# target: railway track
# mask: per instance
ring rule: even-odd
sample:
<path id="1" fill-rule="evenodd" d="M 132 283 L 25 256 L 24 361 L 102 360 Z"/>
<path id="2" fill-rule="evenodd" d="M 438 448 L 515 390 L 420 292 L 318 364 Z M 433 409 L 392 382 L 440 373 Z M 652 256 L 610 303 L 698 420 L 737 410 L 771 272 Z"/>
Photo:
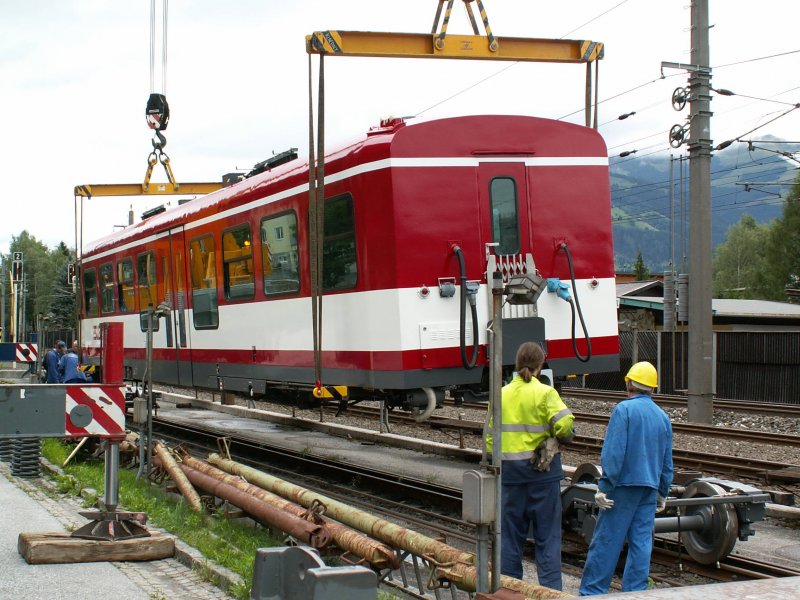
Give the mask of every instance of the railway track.
<path id="1" fill-rule="evenodd" d="M 444 542 L 474 552 L 475 542 L 474 525 L 452 516 L 455 505 L 459 514 L 461 509 L 461 491 L 445 486 L 331 460 L 266 444 L 249 436 L 238 434 L 230 438 L 231 459 L 270 473 L 324 495 L 414 529 Z M 383 584 L 399 591 L 406 597 L 422 600 L 442 600 L 445 596 L 455 600 L 467 599 L 468 595 L 453 586 L 448 590 L 436 590 L 429 592 L 426 587 L 430 566 L 423 558 L 405 554 L 400 569 L 384 574 Z M 219 438 L 230 434 L 199 426 L 187 426 L 157 416 L 154 420 L 154 433 L 172 446 L 181 446 L 197 457 L 217 450 Z M 368 492 L 364 488 L 380 489 L 380 495 Z M 431 505 L 441 509 L 437 511 L 430 510 Z"/>
<path id="2" fill-rule="evenodd" d="M 384 515 L 391 520 L 401 520 L 422 531 L 431 531 L 450 540 L 457 540 L 471 549 L 474 545 L 474 527 L 454 516 L 461 511 L 461 490 L 430 482 L 396 475 L 354 465 L 268 445 L 247 435 L 238 433 L 231 439 L 234 459 L 273 473 L 288 480 L 297 479 L 299 473 L 303 480 L 302 484 L 324 494 Z M 686 570 L 720 581 L 748 578 L 759 578 L 800 575 L 799 571 L 739 556 L 731 556 L 722 561 L 717 569 L 696 564 L 683 552 L 682 563 L 692 566 Z M 162 417 L 156 417 L 155 422 L 159 437 L 168 437 L 173 444 L 180 444 L 198 455 L 217 448 L 217 441 L 223 434 L 209 427 L 171 423 Z M 653 560 L 675 564 L 678 556 L 674 542 L 664 541 L 665 549 Z M 403 577 L 393 577 L 389 584 L 407 592 Z M 428 599 L 424 591 L 414 588 L 413 581 L 410 586 L 413 598 Z M 669 581 L 677 581 L 672 576 Z"/>
<path id="3" fill-rule="evenodd" d="M 689 470 L 697 470 L 707 473 L 735 477 L 747 477 L 766 483 L 770 482 L 770 473 L 791 467 L 800 470 L 800 466 L 753 458 L 714 454 L 677 448 L 673 448 L 673 460 L 676 467 Z M 757 432 L 690 424 L 673 424 L 673 431 L 703 436 L 728 437 L 752 442 L 784 444 L 800 446 L 800 436 L 776 435 Z M 422 426 L 457 430 L 476 436 L 482 435 L 483 423 L 472 421 L 433 416 L 425 423 L 417 423 L 412 416 L 402 413 L 392 413 L 391 420 Z M 599 455 L 603 442 L 603 438 L 577 435 L 568 450 Z M 364 406 L 350 407 L 347 412 L 373 418 L 377 421 L 379 417 L 379 409 Z M 607 422 L 609 417 L 590 413 L 576 413 L 576 419 L 589 414 L 599 422 Z"/>
<path id="4" fill-rule="evenodd" d="M 800 418 L 800 405 L 753 402 L 715 398 L 713 402 L 715 409 L 788 418 Z M 570 397 L 612 401 L 616 402 L 625 398 L 627 394 L 622 391 L 586 389 L 584 388 L 563 388 L 561 395 L 566 398 Z M 656 403 L 663 407 L 685 408 L 687 404 L 686 396 L 654 394 L 653 398 Z"/>

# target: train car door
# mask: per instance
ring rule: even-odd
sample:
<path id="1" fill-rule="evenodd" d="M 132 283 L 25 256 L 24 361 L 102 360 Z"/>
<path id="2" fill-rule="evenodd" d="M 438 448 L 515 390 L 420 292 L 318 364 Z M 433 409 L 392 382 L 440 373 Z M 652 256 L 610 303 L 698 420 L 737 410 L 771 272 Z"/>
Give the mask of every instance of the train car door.
<path id="1" fill-rule="evenodd" d="M 516 161 L 504 159 L 501 161 L 479 162 L 478 179 L 481 212 L 482 243 L 498 243 L 494 248 L 494 254 L 501 256 L 515 257 L 531 251 L 530 244 L 531 233 L 528 224 L 528 189 L 524 159 Z"/>
<path id="2" fill-rule="evenodd" d="M 177 385 L 192 386 L 191 347 L 189 337 L 189 329 L 186 323 L 188 307 L 187 302 L 187 280 L 184 233 L 183 227 L 178 227 L 169 231 L 169 255 L 165 260 L 165 294 L 168 299 L 171 309 L 171 313 L 167 319 L 167 345 L 174 350 L 175 371 L 177 375 Z"/>
<path id="3" fill-rule="evenodd" d="M 494 253 L 497 257 L 497 265 L 507 283 L 511 275 L 523 273 L 527 254 L 532 252 L 532 217 L 530 213 L 529 187 L 525 158 L 513 159 L 505 157 L 479 163 L 478 176 L 481 222 L 481 233 L 482 251 L 484 243 L 495 243 Z M 514 364 L 516 350 L 521 343 L 528 340 L 545 341 L 544 320 L 535 315 L 534 306 L 506 304 L 503 309 L 503 364 Z M 508 321 L 514 319 L 513 324 Z"/>

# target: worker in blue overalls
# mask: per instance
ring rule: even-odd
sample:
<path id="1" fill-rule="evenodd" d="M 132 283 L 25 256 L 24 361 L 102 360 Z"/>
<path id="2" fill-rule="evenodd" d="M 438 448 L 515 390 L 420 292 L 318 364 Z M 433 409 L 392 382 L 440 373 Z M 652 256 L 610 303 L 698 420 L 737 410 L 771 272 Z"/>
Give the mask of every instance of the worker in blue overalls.
<path id="1" fill-rule="evenodd" d="M 572 441 L 574 416 L 564 403 L 556 390 L 538 380 L 545 358 L 542 348 L 536 342 L 525 342 L 519 348 L 516 355 L 516 374 L 512 381 L 502 389 L 502 493 L 501 542 L 502 553 L 501 574 L 519 579 L 523 577 L 522 562 L 523 548 L 531 525 L 535 544 L 535 558 L 539 585 L 558 590 L 562 590 L 561 557 L 561 507 L 560 484 L 563 474 L 558 443 L 568 443 Z M 492 437 L 487 435 L 487 452 L 492 452 Z"/>
<path id="2" fill-rule="evenodd" d="M 80 359 L 76 349 L 78 344 L 74 343 L 72 348 L 68 351 L 59 359 L 58 368 L 62 381 L 67 384 L 82 383 L 92 383 L 92 378 L 85 373 L 80 367 Z"/>
<path id="3" fill-rule="evenodd" d="M 664 510 L 673 475 L 672 446 L 672 430 L 669 417 L 652 399 L 651 395 L 657 386 L 657 370 L 648 362 L 640 362 L 633 365 L 625 377 L 628 398 L 617 405 L 611 414 L 601 454 L 602 476 L 599 481 L 595 501 L 600 511 L 586 560 L 579 592 L 581 596 L 607 594 L 624 541 L 628 541 L 628 552 L 622 580 L 622 591 L 647 590 L 655 514 Z"/>
<path id="4" fill-rule="evenodd" d="M 46 353 L 43 362 L 46 375 L 46 379 L 45 382 L 52 384 L 62 382 L 58 367 L 59 362 L 66 350 L 66 345 L 64 341 L 58 340 L 55 346 Z"/>

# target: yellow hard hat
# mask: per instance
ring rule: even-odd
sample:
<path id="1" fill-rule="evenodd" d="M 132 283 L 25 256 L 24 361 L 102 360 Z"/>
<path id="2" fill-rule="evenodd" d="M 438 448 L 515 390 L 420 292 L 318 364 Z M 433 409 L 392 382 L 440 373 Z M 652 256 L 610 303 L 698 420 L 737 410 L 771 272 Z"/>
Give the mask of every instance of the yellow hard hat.
<path id="1" fill-rule="evenodd" d="M 650 388 L 656 388 L 658 385 L 658 375 L 656 369 L 650 362 L 643 361 L 634 364 L 630 369 L 625 377 L 625 382 L 634 381 Z"/>

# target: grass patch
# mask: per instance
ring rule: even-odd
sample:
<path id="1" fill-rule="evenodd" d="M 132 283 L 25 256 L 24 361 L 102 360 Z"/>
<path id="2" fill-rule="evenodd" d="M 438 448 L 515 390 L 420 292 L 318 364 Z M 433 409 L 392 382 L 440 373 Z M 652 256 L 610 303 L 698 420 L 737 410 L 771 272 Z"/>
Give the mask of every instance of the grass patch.
<path id="1" fill-rule="evenodd" d="M 221 565 L 240 575 L 247 584 L 228 591 L 234 596 L 246 600 L 249 596 L 249 588 L 252 583 L 253 567 L 256 551 L 260 547 L 283 546 L 282 541 L 274 538 L 268 531 L 260 527 L 253 527 L 240 522 L 194 513 L 184 502 L 176 502 L 159 487 L 142 480 L 137 481 L 134 472 L 121 468 L 119 496 L 121 509 L 129 511 L 142 511 L 147 513 L 149 525 L 164 529 L 198 550 L 209 560 Z M 104 467 L 103 458 L 86 460 L 77 458 L 63 469 L 67 476 L 57 478 L 57 489 L 63 493 L 75 495 L 83 488 L 94 488 L 102 498 L 104 491 Z M 43 442 L 42 454 L 53 464 L 62 465 L 71 450 L 59 440 L 48 439 Z M 213 580 L 213 574 L 207 567 L 202 566 L 196 570 L 208 580 Z"/>

